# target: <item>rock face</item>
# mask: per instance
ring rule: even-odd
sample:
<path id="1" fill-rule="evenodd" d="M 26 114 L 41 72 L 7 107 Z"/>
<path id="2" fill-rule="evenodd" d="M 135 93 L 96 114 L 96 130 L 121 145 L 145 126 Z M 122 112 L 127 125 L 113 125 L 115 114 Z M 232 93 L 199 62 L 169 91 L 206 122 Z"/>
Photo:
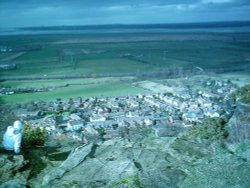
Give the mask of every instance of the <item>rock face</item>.
<path id="1" fill-rule="evenodd" d="M 69 156 L 66 161 L 65 161 L 57 168 L 51 171 L 43 178 L 43 183 L 41 184 L 45 187 L 51 187 L 50 184 L 56 179 L 60 179 L 64 174 L 77 166 L 83 161 L 85 160 L 85 159 L 90 153 L 93 146 L 91 143 L 90 145 L 84 146 L 79 147 L 74 150 Z"/>
<path id="2" fill-rule="evenodd" d="M 165 151 L 169 149 L 169 144 L 174 140 L 171 138 L 151 140 L 149 144 L 145 141 L 137 143 L 122 139 L 116 139 L 107 141 L 99 145 L 88 145 L 78 148 L 71 153 L 67 160 L 66 160 L 58 167 L 54 170 L 48 173 L 43 179 L 43 187 L 114 187 L 119 186 L 148 187 L 178 187 L 184 180 L 186 173 L 178 168 L 169 168 L 170 161 L 178 160 L 170 154 Z"/>
<path id="3" fill-rule="evenodd" d="M 28 173 L 24 173 L 20 172 L 22 168 L 26 166 L 28 162 L 24 160 L 23 156 L 21 155 L 7 155 L 1 154 L 0 161 L 0 183 L 1 183 L 0 187 L 2 188 L 7 187 L 5 188 L 13 187 L 17 187 L 17 188 L 26 186 L 26 180 L 28 176 Z"/>
<path id="4" fill-rule="evenodd" d="M 248 161 L 220 147 L 219 143 L 214 143 L 204 140 L 186 140 L 182 137 L 178 138 L 174 137 L 147 137 L 141 140 L 117 139 L 106 141 L 97 145 L 91 144 L 76 148 L 62 164 L 45 173 L 43 177 L 43 187 L 63 188 L 76 187 L 92 188 L 93 187 L 109 187 L 162 188 L 193 187 L 249 187 L 248 175 L 250 172 L 250 166 Z M 34 185 L 34 187 L 39 187 L 42 185 Z"/>
<path id="5" fill-rule="evenodd" d="M 241 155 L 236 155 L 224 148 L 219 143 L 206 140 L 189 140 L 181 134 L 176 136 L 157 137 L 152 134 L 145 134 L 143 138 L 118 138 L 106 141 L 96 144 L 89 144 L 80 146 L 73 149 L 69 155 L 67 154 L 65 158 L 58 161 L 49 160 L 62 153 L 53 153 L 53 157 L 49 155 L 43 157 L 43 161 L 47 163 L 46 168 L 39 170 L 35 176 L 31 176 L 28 170 L 23 169 L 25 162 L 20 155 L 15 159 L 4 157 L 0 158 L 1 171 L 0 172 L 2 184 L 0 187 L 23 187 L 28 186 L 37 188 L 44 187 L 63 188 L 80 187 L 87 188 L 102 187 L 100 188 L 111 187 L 156 188 L 198 187 L 250 187 L 250 182 L 248 176 L 250 169 L 249 161 Z"/>
<path id="6" fill-rule="evenodd" d="M 236 109 L 232 117 L 228 122 L 229 142 L 234 143 L 243 141 L 250 140 L 250 105 L 245 104 L 238 102 L 237 101 L 236 108 Z"/>

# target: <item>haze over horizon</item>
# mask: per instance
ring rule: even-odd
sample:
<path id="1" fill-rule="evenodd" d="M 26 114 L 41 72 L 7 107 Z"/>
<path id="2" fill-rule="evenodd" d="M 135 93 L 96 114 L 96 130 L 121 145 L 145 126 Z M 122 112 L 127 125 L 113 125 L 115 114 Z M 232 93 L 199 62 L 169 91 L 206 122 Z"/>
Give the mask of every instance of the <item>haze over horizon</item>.
<path id="1" fill-rule="evenodd" d="M 52 1 L 46 0 L 26 0 L 21 2 L 17 0 L 0 0 L 0 28 L 17 27 L 55 26 L 80 25 L 94 25 L 117 24 L 147 24 L 170 23 L 183 23 L 206 22 L 231 21 L 246 21 L 250 19 L 250 1 L 244 0 L 193 0 L 189 1 L 181 0 L 171 0 L 167 1 L 161 0 L 156 0 L 152 2 L 148 0 L 129 0 L 125 1 L 117 0 L 109 0 L 105 1 L 97 0 L 89 0 L 85 1 L 75 0 L 71 1 L 61 0 L 56 0 Z"/>

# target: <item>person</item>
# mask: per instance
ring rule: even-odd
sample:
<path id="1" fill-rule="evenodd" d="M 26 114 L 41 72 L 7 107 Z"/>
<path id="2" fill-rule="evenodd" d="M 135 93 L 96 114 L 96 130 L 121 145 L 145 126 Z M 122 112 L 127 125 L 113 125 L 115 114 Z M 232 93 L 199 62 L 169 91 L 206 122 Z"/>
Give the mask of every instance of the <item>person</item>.
<path id="1" fill-rule="evenodd" d="M 3 145 L 5 150 L 15 150 L 13 151 L 17 154 L 20 153 L 21 147 L 22 138 L 22 134 L 21 132 L 23 127 L 21 122 L 19 121 L 15 121 L 13 125 L 14 126 L 8 126 L 8 127 L 4 135 L 3 140 Z"/>

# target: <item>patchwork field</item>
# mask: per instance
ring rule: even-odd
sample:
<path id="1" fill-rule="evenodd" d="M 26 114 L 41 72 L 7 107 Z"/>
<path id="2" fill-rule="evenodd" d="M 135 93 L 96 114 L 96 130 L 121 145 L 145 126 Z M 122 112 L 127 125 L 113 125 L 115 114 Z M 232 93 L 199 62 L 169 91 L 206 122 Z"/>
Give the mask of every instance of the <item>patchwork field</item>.
<path id="1" fill-rule="evenodd" d="M 5 102 L 22 102 L 34 100 L 51 100 L 49 99 L 83 96 L 118 95 L 122 95 L 143 92 L 144 89 L 157 92 L 161 92 L 160 86 L 147 82 L 141 82 L 137 88 L 129 82 L 121 82 L 118 80 L 107 82 L 95 83 L 83 85 L 74 85 L 74 83 L 81 81 L 76 79 L 54 80 L 46 80 L 49 75 L 50 76 L 88 75 L 93 78 L 100 74 L 104 74 L 108 77 L 112 77 L 115 74 L 124 74 L 131 73 L 135 76 L 139 73 L 143 73 L 172 70 L 176 68 L 180 68 L 192 70 L 196 67 L 200 67 L 204 69 L 230 68 L 241 67 L 250 67 L 250 63 L 249 59 L 250 55 L 250 34 L 246 33 L 228 33 L 224 34 L 216 33 L 191 33 L 187 34 L 183 33 L 179 34 L 167 33 L 138 33 L 134 34 L 130 33 L 121 34 L 75 35 L 26 35 L 0 36 L 1 45 L 13 48 L 13 52 L 0 53 L 0 64 L 15 64 L 18 68 L 14 70 L 0 70 L 0 79 L 24 76 L 30 78 L 30 82 L 18 81 L 14 82 L 10 81 L 0 83 L 5 87 L 37 87 L 42 84 L 46 87 L 52 85 L 58 85 L 66 83 L 71 87 L 66 87 L 58 88 L 46 93 L 27 94 L 21 94 L 2 97 Z M 34 80 L 36 76 L 41 77 L 45 80 L 41 81 Z M 16 54 L 23 54 L 12 59 Z M 172 90 L 169 88 L 164 88 L 164 90 Z M 81 80 L 83 83 L 87 80 Z"/>

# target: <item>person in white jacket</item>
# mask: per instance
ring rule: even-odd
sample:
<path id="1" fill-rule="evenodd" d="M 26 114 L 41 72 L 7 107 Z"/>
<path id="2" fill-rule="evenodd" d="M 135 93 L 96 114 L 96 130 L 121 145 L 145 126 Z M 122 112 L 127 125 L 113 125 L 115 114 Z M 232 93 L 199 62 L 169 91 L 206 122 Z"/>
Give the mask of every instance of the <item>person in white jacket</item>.
<path id="1" fill-rule="evenodd" d="M 22 127 L 23 127 L 21 122 L 19 121 L 15 121 L 13 125 L 14 126 L 8 126 L 8 127 L 4 135 L 3 140 L 3 145 L 5 150 L 14 150 L 15 153 L 19 153 L 21 149 L 22 135 L 21 130 L 22 132 Z"/>

